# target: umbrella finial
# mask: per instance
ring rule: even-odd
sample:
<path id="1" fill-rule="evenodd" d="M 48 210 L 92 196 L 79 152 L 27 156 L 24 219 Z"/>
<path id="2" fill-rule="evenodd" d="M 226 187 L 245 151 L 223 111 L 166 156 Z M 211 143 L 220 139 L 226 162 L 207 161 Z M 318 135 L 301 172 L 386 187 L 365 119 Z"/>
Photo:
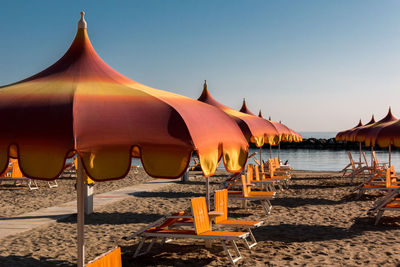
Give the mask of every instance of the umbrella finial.
<path id="1" fill-rule="evenodd" d="M 258 116 L 261 118 L 262 118 L 262 113 L 260 108 Z"/>
<path id="2" fill-rule="evenodd" d="M 270 115 L 269 117 L 269 121 L 271 121 L 272 120 Z"/>
<path id="3" fill-rule="evenodd" d="M 86 12 L 82 11 L 80 13 L 81 17 L 78 23 L 78 28 L 81 29 L 86 29 L 87 27 L 87 22 L 86 22 L 84 17 L 85 13 Z"/>

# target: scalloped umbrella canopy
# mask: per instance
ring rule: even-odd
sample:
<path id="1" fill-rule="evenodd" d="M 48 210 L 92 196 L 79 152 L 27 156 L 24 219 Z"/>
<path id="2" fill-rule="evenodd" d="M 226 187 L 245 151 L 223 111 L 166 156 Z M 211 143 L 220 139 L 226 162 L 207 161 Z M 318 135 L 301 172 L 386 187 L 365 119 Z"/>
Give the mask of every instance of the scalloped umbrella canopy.
<path id="1" fill-rule="evenodd" d="M 376 123 L 374 116 L 375 115 L 372 115 L 371 120 L 366 124 L 353 129 L 352 131 L 351 128 L 347 134 L 346 133 L 345 139 L 346 137 L 345 141 L 353 142 L 357 142 L 356 141 L 355 139 L 358 132 L 360 130 L 364 128 L 368 127 L 373 124 Z"/>
<path id="2" fill-rule="evenodd" d="M 337 133 L 336 138 L 337 141 L 346 141 L 347 136 L 354 130 L 362 126 L 363 126 L 361 119 L 360 119 L 358 124 L 354 127 L 350 129 L 345 130 Z"/>
<path id="3" fill-rule="evenodd" d="M 364 143 L 367 147 L 370 146 L 375 146 L 375 141 L 377 136 L 382 129 L 392 124 L 396 121 L 397 121 L 397 118 L 392 115 L 391 108 L 389 108 L 388 114 L 382 119 L 377 122 L 370 125 L 357 131 L 356 135 L 355 140 L 359 142 L 364 142 Z"/>
<path id="4" fill-rule="evenodd" d="M 151 88 L 127 78 L 111 68 L 97 55 L 88 38 L 85 22 L 82 15 L 75 38 L 66 54 L 52 66 L 29 78 L 0 88 L 0 118 L 4 126 L 0 133 L 0 173 L 6 169 L 10 157 L 18 158 L 22 173 L 30 178 L 43 179 L 56 179 L 62 171 L 66 159 L 76 152 L 82 157 L 84 167 L 88 175 L 96 181 L 117 179 L 125 176 L 130 168 L 132 156 L 141 158 L 144 168 L 148 174 L 154 177 L 173 178 L 180 177 L 186 170 L 193 151 L 197 152 L 203 172 L 208 177 L 214 173 L 222 156 L 227 170 L 231 172 L 241 171 L 247 159 L 248 145 L 239 128 L 226 114 L 214 107 L 183 96 Z"/>
<path id="5" fill-rule="evenodd" d="M 377 135 L 375 142 L 377 144 L 381 147 L 388 147 L 391 145 L 393 145 L 397 147 L 400 147 L 400 120 L 398 120 L 393 123 L 387 126 L 380 130 L 380 131 Z"/>
<path id="6" fill-rule="evenodd" d="M 202 93 L 198 100 L 218 108 L 223 111 L 231 117 L 237 124 L 240 128 L 247 141 L 254 143 L 258 147 L 262 147 L 266 143 L 271 144 L 275 144 L 277 140 L 278 134 L 277 130 L 270 124 L 261 119 L 254 115 L 246 114 L 230 108 L 220 103 L 213 98 L 209 93 L 207 84 L 205 81 Z"/>
<path id="7" fill-rule="evenodd" d="M 278 131 L 272 122 L 269 121 L 264 119 L 264 120 L 269 126 L 274 128 L 275 130 L 275 134 L 273 142 L 271 144 L 272 145 L 276 144 L 280 142 L 280 135 Z M 254 116 L 258 117 L 257 116 L 257 115 L 253 113 L 248 109 L 245 99 L 243 99 L 242 107 L 241 107 L 239 111 L 246 114 Z M 270 144 L 268 141 L 267 143 Z"/>
<path id="8" fill-rule="evenodd" d="M 279 140 L 278 143 L 282 141 L 291 142 L 292 140 L 292 133 L 288 127 L 281 123 L 274 121 L 270 120 L 272 119 L 270 118 L 266 121 L 269 121 L 275 128 L 278 132 L 279 136 Z M 265 120 L 262 115 L 261 111 L 259 111 L 258 117 L 259 117 Z"/>

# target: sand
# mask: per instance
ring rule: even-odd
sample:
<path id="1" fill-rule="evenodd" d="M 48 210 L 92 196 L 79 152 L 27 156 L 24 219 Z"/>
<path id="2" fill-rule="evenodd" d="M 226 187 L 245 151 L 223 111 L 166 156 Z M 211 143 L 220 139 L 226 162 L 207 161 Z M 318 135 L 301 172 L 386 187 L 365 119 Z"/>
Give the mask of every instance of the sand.
<path id="1" fill-rule="evenodd" d="M 267 217 L 259 205 L 252 205 L 246 211 L 234 203 L 230 204 L 229 217 L 244 219 L 265 220 L 265 225 L 253 232 L 259 243 L 250 253 L 241 245 L 241 250 L 244 258 L 240 266 L 354 266 L 358 265 L 381 266 L 395 266 L 400 264 L 400 216 L 388 213 L 383 217 L 381 226 L 373 226 L 374 218 L 366 215 L 373 202 L 381 193 L 371 193 L 359 200 L 355 200 L 355 194 L 348 193 L 351 188 L 347 180 L 338 177 L 336 173 L 296 172 L 289 190 L 285 190 L 272 202 L 273 206 L 271 214 Z M 130 235 L 146 224 L 155 220 L 164 214 L 187 208 L 191 197 L 204 195 L 204 177 L 193 178 L 188 184 L 174 184 L 153 192 L 142 193 L 111 205 L 105 206 L 86 218 L 86 257 L 90 260 L 117 245 L 122 247 L 123 266 L 219 266 L 228 264 L 227 258 L 219 245 L 214 245 L 212 249 L 205 249 L 201 242 L 193 240 L 184 241 L 178 240 L 163 246 L 156 245 L 149 255 L 133 259 L 132 255 L 139 240 L 126 241 L 122 239 Z M 72 216 L 59 222 L 0 240 L 0 266 L 74 266 L 76 251 L 76 217 Z M 213 189 L 218 188 L 221 181 L 227 176 L 221 171 L 211 182 Z"/>
<path id="2" fill-rule="evenodd" d="M 30 190 L 24 181 L 21 185 L 15 186 L 13 181 L 9 181 L 3 182 L 0 187 L 0 192 L 1 196 L 0 201 L 0 218 L 10 217 L 37 210 L 37 209 L 55 206 L 69 201 L 76 200 L 76 192 L 74 187 L 75 183 L 75 178 L 62 178 L 57 179 L 58 187 L 50 189 L 46 181 L 37 181 L 40 190 Z M 102 193 L 141 183 L 150 179 L 141 168 L 137 173 L 133 170 L 123 179 L 115 181 L 103 182 L 95 183 L 94 188 L 95 193 Z"/>

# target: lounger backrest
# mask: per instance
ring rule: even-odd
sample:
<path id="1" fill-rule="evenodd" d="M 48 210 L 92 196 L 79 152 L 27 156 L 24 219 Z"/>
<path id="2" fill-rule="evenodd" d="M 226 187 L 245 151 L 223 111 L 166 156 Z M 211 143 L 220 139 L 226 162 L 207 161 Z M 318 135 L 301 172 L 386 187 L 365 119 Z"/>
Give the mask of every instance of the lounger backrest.
<path id="1" fill-rule="evenodd" d="M 228 199 L 228 190 L 224 189 L 225 190 L 219 190 L 215 191 L 215 210 L 218 211 L 223 212 L 223 215 L 221 216 L 215 217 L 215 223 L 219 223 L 219 222 L 227 220 L 227 213 L 228 209 L 227 205 Z"/>
<path id="2" fill-rule="evenodd" d="M 386 169 L 386 186 L 387 188 L 391 187 L 392 181 L 392 177 L 395 176 L 395 170 L 393 165 L 390 166 L 390 167 Z"/>
<path id="3" fill-rule="evenodd" d="M 249 185 L 248 187 L 247 184 L 247 183 L 245 175 L 241 175 L 242 185 L 242 193 L 244 197 L 247 197 L 249 193 L 250 189 Z"/>
<path id="4" fill-rule="evenodd" d="M 88 267 L 121 267 L 122 265 L 121 252 L 120 246 L 100 256 L 86 265 L 84 266 Z"/>
<path id="5" fill-rule="evenodd" d="M 247 178 L 248 180 L 252 180 L 254 175 L 254 165 L 252 164 L 248 164 L 247 167 L 247 174 L 246 172 Z"/>
<path id="6" fill-rule="evenodd" d="M 366 159 L 366 155 L 365 152 L 362 152 L 362 153 L 364 160 L 366 166 L 369 167 L 367 157 Z"/>
<path id="7" fill-rule="evenodd" d="M 265 164 L 266 163 L 260 165 L 261 167 L 261 179 L 265 179 L 266 178 L 265 173 L 265 166 L 264 168 Z"/>
<path id="8" fill-rule="evenodd" d="M 259 166 L 257 165 L 255 166 L 254 167 L 254 176 L 256 181 L 260 181 L 260 179 Z"/>
<path id="9" fill-rule="evenodd" d="M 352 157 L 352 155 L 350 151 L 347 151 L 349 159 L 353 169 L 357 168 L 356 167 L 354 161 Z"/>
<path id="10" fill-rule="evenodd" d="M 12 164 L 12 178 L 23 178 L 23 175 L 19 167 L 19 164 L 17 159 L 12 159 L 10 160 Z"/>
<path id="11" fill-rule="evenodd" d="M 374 166 L 372 167 L 376 168 L 380 165 L 379 164 L 375 151 L 372 151 L 372 154 L 374 162 Z"/>
<path id="12" fill-rule="evenodd" d="M 280 163 L 278 158 L 274 158 L 274 163 L 276 167 L 280 166 Z"/>
<path id="13" fill-rule="evenodd" d="M 275 160 L 271 159 L 269 161 L 269 170 L 270 178 L 274 178 L 275 166 L 274 161 Z"/>
<path id="14" fill-rule="evenodd" d="M 191 199 L 192 209 L 192 214 L 194 218 L 195 229 L 197 234 L 200 234 L 205 232 L 210 231 L 210 223 L 207 208 L 206 201 L 204 197 L 197 197 L 199 198 L 195 198 Z"/>

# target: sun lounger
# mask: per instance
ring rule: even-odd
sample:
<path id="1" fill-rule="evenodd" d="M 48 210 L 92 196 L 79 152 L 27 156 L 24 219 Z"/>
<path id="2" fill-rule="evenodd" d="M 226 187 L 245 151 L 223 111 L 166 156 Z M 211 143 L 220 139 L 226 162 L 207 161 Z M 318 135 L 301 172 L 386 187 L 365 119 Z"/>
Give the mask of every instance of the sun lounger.
<path id="1" fill-rule="evenodd" d="M 17 159 L 10 159 L 9 164 L 7 169 L 0 177 L 0 184 L 4 181 L 10 181 L 14 182 L 15 186 L 22 182 L 25 182 L 30 190 L 34 190 L 39 189 L 39 188 L 36 181 L 23 176 L 23 175 L 19 167 L 19 164 Z"/>
<path id="2" fill-rule="evenodd" d="M 276 188 L 283 190 L 283 186 L 281 185 L 285 182 L 285 178 L 266 178 L 266 176 L 264 172 L 260 172 L 259 170 L 259 166 L 254 166 L 254 176 L 247 176 L 247 183 L 250 184 L 252 183 L 258 185 L 256 184 L 261 185 L 261 188 L 265 188 L 270 191 L 276 191 Z"/>
<path id="3" fill-rule="evenodd" d="M 350 184 L 351 183 L 352 184 L 355 178 L 358 177 L 366 177 L 369 173 L 370 168 L 366 166 L 362 166 L 365 164 L 362 162 L 355 162 L 352 157 L 352 155 L 350 151 L 347 151 L 350 163 L 342 170 L 343 174 L 342 177 L 347 177 L 351 178 Z"/>
<path id="4" fill-rule="evenodd" d="M 267 215 L 270 213 L 272 206 L 270 202 L 270 200 L 274 198 L 276 194 L 276 192 L 263 191 L 252 191 L 251 187 L 255 184 L 249 184 L 248 185 L 247 180 L 245 175 L 241 175 L 241 182 L 240 187 L 241 185 L 242 190 L 235 191 L 233 190 L 228 190 L 228 197 L 233 200 L 243 200 L 245 204 L 247 200 L 248 201 L 260 201 L 261 205 L 265 211 Z"/>
<path id="5" fill-rule="evenodd" d="M 212 240 L 219 241 L 224 249 L 232 265 L 233 265 L 242 258 L 239 250 L 235 242 L 238 241 L 245 240 L 250 234 L 246 232 L 212 231 L 207 209 L 206 201 L 204 197 L 197 198 L 191 199 L 192 212 L 192 216 L 177 216 L 171 217 L 171 216 L 162 218 L 140 232 L 137 236 L 141 236 L 141 240 L 135 252 L 134 257 L 140 256 L 148 253 L 158 239 L 162 239 L 162 244 L 166 243 L 167 239 L 189 239 Z M 168 226 L 175 223 L 174 219 L 180 219 L 186 217 L 193 218 L 195 230 L 175 229 L 168 229 Z M 233 248 L 236 253 L 236 257 L 233 257 L 225 242 L 231 243 Z M 146 250 L 141 253 L 141 250 L 147 239 L 151 241 Z"/>
<path id="6" fill-rule="evenodd" d="M 246 229 L 249 234 L 250 240 L 251 238 L 251 243 L 248 243 L 246 239 L 245 240 L 246 246 L 250 249 L 256 245 L 257 245 L 257 241 L 251 231 L 252 228 L 260 227 L 263 223 L 263 221 L 259 221 L 239 220 L 228 219 L 228 190 L 224 189 L 225 190 L 217 190 L 215 193 L 215 199 L 214 197 L 215 205 L 215 210 L 223 213 L 223 215 L 215 218 L 214 223 L 216 225 L 241 229 Z"/>
<path id="7" fill-rule="evenodd" d="M 106 253 L 101 255 L 92 261 L 91 261 L 86 265 L 84 266 L 89 267 L 122 267 L 121 251 L 120 247 L 117 247 L 107 252 Z"/>
<path id="8" fill-rule="evenodd" d="M 375 174 L 372 178 L 358 186 L 355 188 L 357 189 L 353 191 L 359 190 L 358 198 L 360 198 L 366 191 L 371 190 L 392 190 L 398 188 L 400 188 L 400 181 L 398 177 L 396 176 L 394 167 L 393 165 L 391 166 L 385 170 L 385 174 L 384 179 L 381 179 L 381 176 L 376 176 Z"/>
<path id="9" fill-rule="evenodd" d="M 262 180 L 267 179 L 273 179 L 279 181 L 280 181 L 287 189 L 289 185 L 289 181 L 291 178 L 290 172 L 286 170 L 277 170 L 275 161 L 274 159 L 270 159 L 267 163 L 267 168 L 265 168 L 265 164 L 261 166 L 261 170 L 260 174 L 262 175 Z M 267 171 L 264 170 L 267 169 Z"/>

